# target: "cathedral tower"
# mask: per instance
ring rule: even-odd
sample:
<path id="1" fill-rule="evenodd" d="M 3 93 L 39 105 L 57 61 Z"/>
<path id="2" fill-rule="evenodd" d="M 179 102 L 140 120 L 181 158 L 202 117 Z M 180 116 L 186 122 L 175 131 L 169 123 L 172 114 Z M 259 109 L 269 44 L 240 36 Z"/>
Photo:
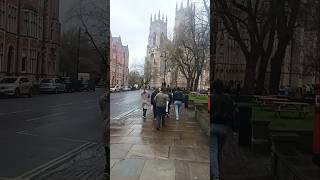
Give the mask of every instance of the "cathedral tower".
<path id="1" fill-rule="evenodd" d="M 150 16 L 150 25 L 148 42 L 147 49 L 147 53 L 145 61 L 145 80 L 148 84 L 149 82 L 150 87 L 160 87 L 162 86 L 163 78 L 162 73 L 163 75 L 163 59 L 161 56 L 162 49 L 164 45 L 167 40 L 167 19 L 168 18 L 163 15 L 161 16 L 159 10 L 158 15 Z"/>

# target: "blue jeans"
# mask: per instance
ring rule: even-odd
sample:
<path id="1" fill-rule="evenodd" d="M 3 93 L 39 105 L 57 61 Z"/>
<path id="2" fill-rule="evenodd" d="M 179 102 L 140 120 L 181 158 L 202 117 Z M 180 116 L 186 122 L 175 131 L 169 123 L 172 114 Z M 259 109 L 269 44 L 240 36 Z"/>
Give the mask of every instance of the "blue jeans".
<path id="1" fill-rule="evenodd" d="M 210 127 L 210 176 L 219 178 L 220 176 L 221 169 L 222 159 L 223 146 L 225 142 L 226 136 L 228 132 L 228 127 L 224 125 L 218 124 L 211 124 Z"/>
<path id="2" fill-rule="evenodd" d="M 176 120 L 179 120 L 180 110 L 182 103 L 181 101 L 174 101 L 175 107 L 176 116 Z"/>
<path id="3" fill-rule="evenodd" d="M 162 126 L 163 123 L 164 125 L 164 120 L 166 113 L 166 107 L 157 107 L 157 128 L 161 128 Z"/>

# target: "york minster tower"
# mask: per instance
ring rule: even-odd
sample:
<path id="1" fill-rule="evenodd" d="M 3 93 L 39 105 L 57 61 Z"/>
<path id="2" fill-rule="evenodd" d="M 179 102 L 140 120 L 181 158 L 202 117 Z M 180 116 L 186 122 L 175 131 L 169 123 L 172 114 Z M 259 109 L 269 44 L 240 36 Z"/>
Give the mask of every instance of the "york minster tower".
<path id="1" fill-rule="evenodd" d="M 167 16 L 165 19 L 164 15 L 160 16 L 160 12 L 159 10 L 158 17 L 155 14 L 153 18 L 151 14 L 150 20 L 149 39 L 148 37 L 147 54 L 145 60 L 145 82 L 149 84 L 150 87 L 161 87 L 165 81 L 164 70 L 165 72 L 164 63 L 164 59 L 162 55 L 165 44 L 165 43 L 168 39 L 167 38 Z"/>

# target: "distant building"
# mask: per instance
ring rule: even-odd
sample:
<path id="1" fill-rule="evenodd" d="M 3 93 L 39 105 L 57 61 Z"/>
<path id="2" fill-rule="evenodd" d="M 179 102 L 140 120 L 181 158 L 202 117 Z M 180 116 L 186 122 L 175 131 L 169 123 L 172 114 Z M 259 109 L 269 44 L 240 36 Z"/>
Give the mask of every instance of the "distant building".
<path id="1" fill-rule="evenodd" d="M 166 58 L 165 60 L 164 52 L 165 42 L 168 41 L 167 36 L 167 17 L 165 20 L 163 14 L 161 19 L 160 16 L 160 11 L 159 11 L 158 15 L 158 19 L 154 14 L 154 18 L 150 17 L 150 25 L 148 42 L 147 49 L 147 54 L 145 60 L 145 82 L 147 82 L 148 83 L 150 87 L 160 87 L 169 82 L 169 78 L 165 76 L 168 74 L 165 71 L 165 64 Z"/>
<path id="2" fill-rule="evenodd" d="M 45 77 L 53 77 L 58 75 L 59 70 L 58 65 L 60 33 L 59 10 L 59 0 L 0 0 L 0 77 L 4 76 L 19 75 L 27 76 L 34 80 Z"/>
<path id="3" fill-rule="evenodd" d="M 147 54 L 145 60 L 145 76 L 144 78 L 146 83 L 151 87 L 160 87 L 164 85 L 172 87 L 187 87 L 187 81 L 185 77 L 181 72 L 176 66 L 169 66 L 170 63 L 166 56 L 166 44 L 169 40 L 167 36 L 167 18 L 165 19 L 163 14 L 161 19 L 159 11 L 158 18 L 154 14 L 154 18 L 150 17 L 150 23 L 149 36 L 147 50 Z M 179 9 L 176 5 L 176 11 L 174 31 L 173 41 L 180 38 L 183 38 L 183 36 L 191 36 L 191 33 L 187 35 L 182 33 L 181 34 L 181 29 L 195 28 L 195 21 L 194 16 L 189 16 L 195 14 L 195 4 L 187 2 L 187 6 L 184 7 L 182 1 Z M 198 89 L 205 89 L 210 86 L 209 77 L 210 74 L 209 69 L 209 59 L 207 59 L 203 71 L 198 84 Z"/>
<path id="4" fill-rule="evenodd" d="M 128 86 L 128 82 L 129 68 L 128 69 L 129 61 L 129 50 L 128 45 L 124 46 L 122 44 L 121 37 L 112 37 L 111 35 L 110 44 L 110 87 L 113 87 L 117 85 L 120 86 Z"/>

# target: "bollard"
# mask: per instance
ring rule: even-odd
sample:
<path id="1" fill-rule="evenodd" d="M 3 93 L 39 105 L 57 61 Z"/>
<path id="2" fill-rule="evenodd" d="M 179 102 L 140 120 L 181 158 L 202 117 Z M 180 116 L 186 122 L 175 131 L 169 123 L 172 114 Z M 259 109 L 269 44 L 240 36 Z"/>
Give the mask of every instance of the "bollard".
<path id="1" fill-rule="evenodd" d="M 315 118 L 314 123 L 313 140 L 313 162 L 319 166 L 320 166 L 320 85 L 318 82 L 315 86 L 315 91 L 316 95 L 315 100 Z"/>
<path id="2" fill-rule="evenodd" d="M 249 103 L 238 103 L 238 107 L 239 111 L 238 113 L 239 129 L 239 142 L 238 140 L 239 146 L 251 146 L 252 132 L 251 122 L 252 114 L 252 105 Z"/>

